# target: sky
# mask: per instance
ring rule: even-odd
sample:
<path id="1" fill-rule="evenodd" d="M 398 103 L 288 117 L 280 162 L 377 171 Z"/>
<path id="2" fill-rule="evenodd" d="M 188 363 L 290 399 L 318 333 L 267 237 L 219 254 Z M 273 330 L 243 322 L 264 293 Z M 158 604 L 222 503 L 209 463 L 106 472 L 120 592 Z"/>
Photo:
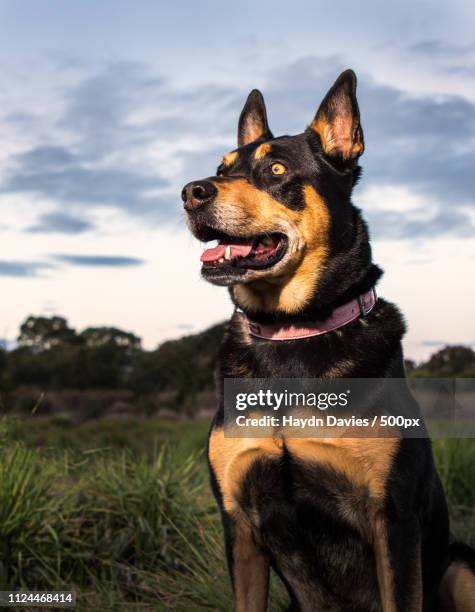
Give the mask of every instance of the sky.
<path id="1" fill-rule="evenodd" d="M 375 260 L 385 271 L 378 294 L 400 306 L 409 327 L 404 343 L 406 356 L 420 361 L 445 344 L 475 345 L 474 305 L 475 223 L 475 3 L 467 1 L 382 3 L 372 0 L 362 3 L 303 1 L 242 2 L 128 1 L 0 0 L 0 339 L 12 347 L 21 322 L 29 315 L 62 314 L 78 331 L 88 326 L 113 325 L 138 334 L 148 350 L 167 339 L 198 331 L 231 315 L 232 307 L 226 290 L 201 281 L 199 258 L 202 248 L 185 228 L 179 191 L 186 182 L 213 174 L 223 154 L 234 148 L 238 116 L 249 90 L 257 86 L 264 93 L 272 132 L 277 135 L 301 132 L 311 120 L 326 91 L 344 68 L 352 67 L 358 75 L 358 92 L 366 149 L 361 161 L 364 172 L 353 198 L 370 225 Z"/>

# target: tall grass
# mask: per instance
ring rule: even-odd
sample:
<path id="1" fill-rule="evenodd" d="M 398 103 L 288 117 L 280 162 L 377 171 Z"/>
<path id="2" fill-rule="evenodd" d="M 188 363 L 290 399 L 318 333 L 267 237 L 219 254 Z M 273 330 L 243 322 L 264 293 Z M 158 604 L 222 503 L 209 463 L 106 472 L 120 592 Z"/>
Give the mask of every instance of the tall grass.
<path id="1" fill-rule="evenodd" d="M 159 609 L 166 609 L 168 600 L 174 601 L 179 594 L 170 576 L 190 573 L 189 586 L 195 583 L 201 589 L 189 588 L 198 597 L 205 581 L 198 571 L 209 571 L 209 551 L 213 551 L 212 559 L 216 559 L 217 517 L 214 508 L 203 499 L 203 476 L 200 463 L 194 455 L 184 462 L 175 462 L 167 450 L 162 450 L 154 462 L 134 459 L 124 452 L 116 455 L 86 457 L 80 465 L 59 459 L 45 458 L 17 442 L 0 449 L 0 581 L 3 589 L 24 587 L 43 589 L 78 588 L 86 591 L 86 600 L 95 599 L 94 607 L 99 610 L 101 593 L 107 599 L 157 604 Z M 216 591 L 222 599 L 223 586 Z"/>
<path id="2" fill-rule="evenodd" d="M 61 555 L 61 543 L 58 539 L 58 530 L 64 513 L 69 514 L 72 509 L 69 492 L 60 490 L 56 487 L 57 471 L 51 462 L 45 462 L 32 451 L 16 444 L 0 450 L 0 583 L 4 589 L 26 584 L 50 584 L 59 570 L 58 562 Z"/>
<path id="3" fill-rule="evenodd" d="M 18 441 L 19 424 L 9 424 L 0 444 L 0 585 L 2 589 L 73 589 L 77 591 L 79 608 L 86 610 L 171 610 L 189 612 L 203 610 L 226 611 L 232 609 L 219 517 L 208 487 L 204 456 L 195 450 L 198 442 L 203 446 L 205 427 L 196 426 L 200 433 L 189 437 L 190 447 L 179 433 L 185 425 L 162 424 L 173 443 L 163 446 L 163 439 L 147 438 L 146 430 L 162 426 L 145 421 L 142 430 L 130 428 L 133 448 L 142 438 L 143 452 L 111 449 L 109 432 L 101 425 L 104 437 L 91 436 L 90 448 L 67 448 L 65 444 L 54 451 L 47 434 L 48 424 L 43 423 L 44 448 L 35 448 L 26 446 L 38 437 L 38 432 L 23 435 L 25 442 Z M 474 540 L 473 511 L 475 500 L 475 444 L 470 440 L 439 440 L 434 443 L 435 455 L 448 496 L 457 534 Z M 275 580 L 272 587 L 271 610 L 283 610 L 286 599 L 281 587 Z M 53 423 L 51 438 L 59 434 Z"/>
<path id="4" fill-rule="evenodd" d="M 452 530 L 458 538 L 475 546 L 475 439 L 439 439 L 434 441 L 433 446 L 435 459 L 444 487 L 448 501 Z"/>
<path id="5" fill-rule="evenodd" d="M 86 459 L 79 465 L 43 457 L 17 443 L 0 450 L 0 494 L 1 585 L 3 589 L 25 588 L 34 589 L 76 589 L 80 592 L 79 605 L 85 609 L 111 610 L 148 605 L 147 609 L 188 611 L 197 610 L 230 610 L 231 602 L 218 515 L 204 482 L 202 460 L 195 455 L 184 462 L 175 461 L 170 451 L 162 450 L 154 462 L 134 459 L 125 453 Z"/>

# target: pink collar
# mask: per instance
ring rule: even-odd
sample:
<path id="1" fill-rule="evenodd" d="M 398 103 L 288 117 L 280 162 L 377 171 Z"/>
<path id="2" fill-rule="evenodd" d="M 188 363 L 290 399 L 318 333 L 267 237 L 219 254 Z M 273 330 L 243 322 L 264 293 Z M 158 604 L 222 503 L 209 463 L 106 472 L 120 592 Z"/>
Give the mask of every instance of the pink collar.
<path id="1" fill-rule="evenodd" d="M 374 287 L 367 292 L 345 304 L 334 309 L 332 313 L 327 319 L 308 324 L 307 326 L 301 325 L 290 325 L 285 327 L 280 324 L 274 324 L 264 325 L 247 319 L 249 327 L 249 332 L 252 336 L 263 339 L 281 341 L 302 339 L 320 335 L 337 329 L 351 322 L 359 317 L 364 317 L 372 310 L 376 303 L 377 297 Z"/>

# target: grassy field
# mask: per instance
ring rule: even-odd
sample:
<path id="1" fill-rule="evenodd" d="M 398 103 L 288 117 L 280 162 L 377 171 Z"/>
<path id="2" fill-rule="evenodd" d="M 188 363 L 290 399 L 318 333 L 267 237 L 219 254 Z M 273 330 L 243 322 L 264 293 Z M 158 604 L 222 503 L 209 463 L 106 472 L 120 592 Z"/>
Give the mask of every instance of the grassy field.
<path id="1" fill-rule="evenodd" d="M 74 427 L 65 419 L 32 418 L 26 421 L 3 420 L 0 441 L 0 582 L 3 589 L 22 587 L 77 591 L 79 608 L 85 610 L 174 610 L 178 612 L 205 610 L 226 611 L 231 609 L 230 592 L 225 566 L 219 520 L 208 486 L 203 450 L 208 423 L 171 422 L 155 419 L 104 419 Z M 475 443 L 471 440 L 440 440 L 435 443 L 436 458 L 449 498 L 454 532 L 466 540 L 474 542 L 475 469 Z M 271 610 L 282 610 L 286 601 L 280 584 L 273 582 Z"/>

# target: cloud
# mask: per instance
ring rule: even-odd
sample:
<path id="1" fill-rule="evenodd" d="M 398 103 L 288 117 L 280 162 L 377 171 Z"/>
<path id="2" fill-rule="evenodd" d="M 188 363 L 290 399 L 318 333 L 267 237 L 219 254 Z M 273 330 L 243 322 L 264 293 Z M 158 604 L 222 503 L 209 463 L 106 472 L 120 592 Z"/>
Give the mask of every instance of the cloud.
<path id="1" fill-rule="evenodd" d="M 0 193 L 20 193 L 56 204 L 58 210 L 42 215 L 29 231 L 60 231 L 64 233 L 79 233 L 92 227 L 84 227 L 83 210 L 104 207 L 120 209 L 132 218 L 147 224 L 175 221 L 180 213 L 179 192 L 183 183 L 213 173 L 222 154 L 235 145 L 237 119 L 247 93 L 236 87 L 207 82 L 181 90 L 140 62 L 112 64 L 93 74 L 86 75 L 64 91 L 63 107 L 56 121 L 56 142 L 45 142 L 44 136 L 28 149 L 10 158 L 7 171 L 0 186 Z M 398 238 L 445 235 L 473 237 L 473 225 L 467 211 L 474 204 L 475 104 L 460 96 L 413 96 L 400 89 L 375 82 L 368 74 L 360 74 L 358 90 L 366 147 L 362 163 L 366 171 L 360 189 L 371 186 L 401 185 L 431 201 L 431 207 L 420 221 L 419 211 L 410 211 L 403 217 L 395 211 L 373 212 L 373 219 L 382 235 Z M 266 97 L 270 118 L 287 133 L 300 133 L 311 120 L 321 99 L 346 64 L 337 57 L 309 56 L 268 70 L 260 85 Z M 445 43 L 427 39 L 414 46 L 412 53 L 428 53 L 432 49 L 442 49 Z"/>
<path id="2" fill-rule="evenodd" d="M 185 323 L 181 323 L 176 326 L 177 329 L 183 331 L 190 331 L 196 328 L 195 327 L 193 324 Z"/>
<path id="3" fill-rule="evenodd" d="M 44 170 L 51 169 L 61 169 L 65 167 L 69 167 L 74 161 L 74 156 L 65 148 L 58 146 L 44 145 L 46 146 L 40 146 L 18 155 L 16 159 L 21 164 L 28 170 L 39 168 Z"/>
<path id="4" fill-rule="evenodd" d="M 475 51 L 475 45 L 455 45 L 439 39 L 425 39 L 408 47 L 409 52 L 418 55 L 428 56 L 429 58 L 433 60 L 434 56 L 453 57 L 464 56 L 474 51 Z"/>
<path id="5" fill-rule="evenodd" d="M 64 147 L 40 146 L 16 156 L 12 160 L 14 169 L 0 187 L 0 193 L 27 193 L 63 204 L 84 204 L 92 206 L 109 206 L 128 209 L 129 207 L 143 213 L 141 204 L 148 209 L 152 205 L 146 191 L 166 185 L 166 182 L 157 175 L 153 176 L 119 167 L 93 167 Z"/>
<path id="6" fill-rule="evenodd" d="M 472 170 L 475 151 L 475 104 L 459 95 L 443 96 L 415 96 L 395 87 L 380 84 L 364 73 L 358 76 L 358 96 L 366 145 L 365 155 L 360 159 L 365 169 L 364 184 L 373 183 L 410 185 L 415 189 L 445 204 L 449 197 L 451 205 L 474 204 L 475 174 Z M 271 118 L 276 115 L 286 118 L 287 126 L 294 132 L 303 130 L 310 122 L 326 92 L 341 71 L 348 66 L 336 57 L 323 58 L 307 57 L 282 67 L 270 74 L 268 79 L 270 87 L 263 89 Z"/>
<path id="7" fill-rule="evenodd" d="M 149 69 L 145 63 L 121 62 L 109 65 L 102 70 L 82 78 L 64 90 L 63 108 L 53 125 L 53 131 L 42 128 L 43 117 L 26 112 L 7 115 L 5 121 L 15 126 L 26 118 L 30 127 L 36 120 L 38 137 L 34 146 L 10 157 L 0 188 L 0 193 L 25 195 L 57 204 L 59 213 L 64 213 L 67 206 L 72 212 L 85 206 L 91 209 L 104 206 L 123 210 L 130 216 L 147 223 L 175 220 L 180 209 L 177 205 L 182 183 L 196 175 L 198 160 L 209 159 L 208 150 L 216 147 L 216 140 L 222 142 L 227 134 L 235 131 L 234 118 L 231 122 L 230 100 L 237 101 L 236 92 L 233 88 L 209 84 L 183 90 L 177 88 Z M 206 174 L 213 172 L 222 149 L 208 166 Z M 193 168 L 187 156 L 195 154 Z M 51 134 L 51 142 L 45 141 L 44 133 Z M 170 175 L 177 177 L 170 181 Z"/>
<path id="8" fill-rule="evenodd" d="M 109 65 L 100 71 L 84 78 L 65 93 L 66 105 L 63 116 L 58 120 L 58 127 L 71 133 L 83 152 L 92 158 L 99 158 L 125 146 L 129 147 L 133 144 L 143 140 L 144 132 L 140 125 L 135 125 L 129 120 L 138 110 L 144 107 L 147 100 L 153 99 L 158 102 L 164 89 L 164 79 L 159 75 L 150 72 L 146 65 L 138 62 L 117 62 Z"/>
<path id="9" fill-rule="evenodd" d="M 57 212 L 53 212 L 40 215 L 37 223 L 27 228 L 27 231 L 31 233 L 52 233 L 75 234 L 79 234 L 93 229 L 94 225 L 91 223 L 68 214 Z"/>
<path id="10" fill-rule="evenodd" d="M 470 63 L 466 61 L 462 62 L 464 63 L 458 64 L 451 64 L 445 67 L 445 71 L 450 75 L 457 75 L 464 76 L 472 78 L 475 76 L 475 62 Z"/>
<path id="11" fill-rule="evenodd" d="M 33 278 L 42 276 L 41 271 L 48 270 L 54 268 L 55 266 L 44 262 L 30 261 L 0 260 L 0 276 L 13 277 L 26 277 Z"/>
<path id="12" fill-rule="evenodd" d="M 410 211 L 414 216 L 418 214 L 419 218 L 412 218 L 407 212 L 393 211 L 373 211 L 369 210 L 364 213 L 368 220 L 371 234 L 375 239 L 428 239 L 449 236 L 456 236 L 460 238 L 468 238 L 475 237 L 475 227 L 467 213 L 457 210 L 442 210 L 432 215 L 430 211 Z"/>
<path id="13" fill-rule="evenodd" d="M 57 254 L 51 256 L 55 260 L 75 266 L 98 267 L 126 267 L 142 265 L 146 262 L 142 259 L 133 257 L 119 256 L 89 255 L 79 255 Z"/>
<path id="14" fill-rule="evenodd" d="M 373 211 L 372 219 L 377 225 L 379 235 L 401 239 L 421 235 L 429 237 L 444 235 L 459 237 L 470 237 L 474 235 L 474 225 L 467 211 L 475 205 L 475 173 L 472 166 L 475 153 L 475 104 L 459 95 L 429 96 L 414 96 L 397 88 L 377 83 L 367 75 L 361 74 L 357 85 L 366 149 L 361 161 L 365 172 L 358 190 L 373 186 L 402 185 L 430 202 L 430 211 L 410 211 L 405 214 Z M 306 57 L 280 68 L 269 75 L 269 87 L 264 89 L 270 117 L 285 117 L 292 131 L 301 131 L 310 121 L 317 109 L 320 101 L 337 76 L 346 66 L 337 57 L 322 58 Z M 358 191 L 354 200 L 358 204 Z"/>
<path id="15" fill-rule="evenodd" d="M 360 96 L 367 151 L 363 162 L 367 171 L 365 181 L 382 184 L 399 184 L 409 186 L 417 192 L 431 198 L 434 202 L 446 207 L 474 205 L 475 175 L 473 171 L 473 158 L 475 151 L 475 105 L 461 97 L 453 96 L 436 99 L 407 97 L 404 93 L 392 88 L 363 84 Z"/>
<path id="16" fill-rule="evenodd" d="M 444 340 L 423 340 L 420 344 L 423 346 L 427 347 L 442 348 L 451 345 L 455 343 L 450 341 Z M 465 340 L 459 344 L 463 344 L 465 346 L 472 347 L 475 345 L 475 341 L 471 340 Z"/>

